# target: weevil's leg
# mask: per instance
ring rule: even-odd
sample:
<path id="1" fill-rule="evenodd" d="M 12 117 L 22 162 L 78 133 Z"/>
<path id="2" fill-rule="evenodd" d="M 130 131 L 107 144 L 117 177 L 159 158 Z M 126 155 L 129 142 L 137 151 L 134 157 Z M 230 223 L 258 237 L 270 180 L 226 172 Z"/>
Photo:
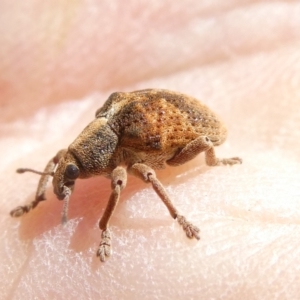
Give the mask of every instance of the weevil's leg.
<path id="1" fill-rule="evenodd" d="M 177 210 L 172 203 L 163 186 L 160 182 L 156 177 L 155 171 L 151 168 L 144 164 L 136 163 L 129 168 L 129 172 L 134 175 L 140 178 L 144 181 L 148 183 L 149 182 L 151 183 L 153 188 L 163 202 L 165 204 L 171 215 L 175 219 L 177 219 L 178 223 L 182 226 L 187 236 L 187 237 L 191 238 L 195 237 L 196 239 L 200 239 L 199 232 L 201 231 L 195 226 L 186 220 L 184 216 L 180 215 Z"/>
<path id="2" fill-rule="evenodd" d="M 31 209 L 35 208 L 41 201 L 46 200 L 45 193 L 50 176 L 51 177 L 54 170 L 60 159 L 65 153 L 67 150 L 63 149 L 58 152 L 48 163 L 45 168 L 43 173 L 47 173 L 42 175 L 39 181 L 36 193 L 35 199 L 30 203 L 26 205 L 17 207 L 10 212 L 11 217 L 19 217 L 23 215 L 24 213 L 28 213 Z M 20 174 L 21 173 L 28 171 L 33 171 L 30 169 L 19 169 L 17 170 Z"/>
<path id="3" fill-rule="evenodd" d="M 112 191 L 107 205 L 104 213 L 99 223 L 99 227 L 102 231 L 101 237 L 101 241 L 99 247 L 97 251 L 97 255 L 103 263 L 111 254 L 111 234 L 108 225 L 110 219 L 115 209 L 120 197 L 120 193 L 123 188 L 125 188 L 127 180 L 127 175 L 126 170 L 122 167 L 118 167 L 113 170 L 111 175 L 111 179 L 112 179 L 111 183 Z"/>
<path id="4" fill-rule="evenodd" d="M 227 165 L 231 165 L 239 163 L 242 163 L 242 159 L 238 157 L 220 159 L 216 157 L 214 146 L 208 137 L 199 137 L 193 141 L 188 144 L 182 149 L 174 157 L 167 161 L 167 165 L 168 164 L 172 166 L 177 166 L 183 164 L 192 159 L 196 157 L 200 152 L 205 152 L 205 156 L 207 165 L 212 166 Z"/>
<path id="5" fill-rule="evenodd" d="M 67 216 L 68 214 L 69 200 L 71 193 L 71 189 L 70 189 L 67 187 L 65 187 L 64 194 L 65 194 L 65 198 L 63 200 L 63 206 L 61 222 L 63 226 L 64 225 L 66 224 L 68 220 L 68 216 Z"/>

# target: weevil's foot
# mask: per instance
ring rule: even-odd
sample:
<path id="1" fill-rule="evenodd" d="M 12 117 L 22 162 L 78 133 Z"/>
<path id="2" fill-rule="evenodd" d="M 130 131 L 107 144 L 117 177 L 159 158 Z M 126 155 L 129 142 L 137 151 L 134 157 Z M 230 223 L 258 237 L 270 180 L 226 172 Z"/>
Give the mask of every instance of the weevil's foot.
<path id="1" fill-rule="evenodd" d="M 192 224 L 193 223 L 188 222 L 185 218 L 185 217 L 178 215 L 177 218 L 178 223 L 182 226 L 188 238 L 192 239 L 193 238 L 197 238 L 195 239 L 200 240 L 200 234 L 199 236 L 200 230 L 200 229 Z"/>
<path id="2" fill-rule="evenodd" d="M 107 229 L 103 231 L 102 232 L 101 237 L 101 241 L 98 249 L 96 254 L 100 259 L 101 262 L 105 262 L 106 258 L 108 258 L 111 254 L 111 235 L 109 230 Z"/>
<path id="3" fill-rule="evenodd" d="M 23 214 L 28 212 L 31 209 L 27 206 L 19 206 L 17 207 L 10 212 L 10 215 L 13 217 L 19 217 L 23 215 Z"/>
<path id="4" fill-rule="evenodd" d="M 228 158 L 222 159 L 220 160 L 220 164 L 227 165 L 242 164 L 242 159 L 238 157 L 234 157 L 232 158 Z"/>

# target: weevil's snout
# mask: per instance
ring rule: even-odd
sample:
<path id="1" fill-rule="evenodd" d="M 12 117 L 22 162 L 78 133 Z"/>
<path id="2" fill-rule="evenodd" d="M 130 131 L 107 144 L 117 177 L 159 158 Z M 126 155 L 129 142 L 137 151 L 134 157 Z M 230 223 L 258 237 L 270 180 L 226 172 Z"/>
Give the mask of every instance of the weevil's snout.
<path id="1" fill-rule="evenodd" d="M 64 200 L 67 195 L 70 195 L 74 188 L 75 181 L 67 181 L 69 182 L 58 184 L 60 185 L 54 185 L 54 192 L 59 200 Z"/>
<path id="2" fill-rule="evenodd" d="M 67 157 L 61 159 L 56 170 L 53 178 L 53 182 L 54 192 L 59 200 L 62 200 L 73 191 L 74 187 L 75 181 L 79 176 L 80 175 L 80 171 L 74 160 L 66 159 Z"/>

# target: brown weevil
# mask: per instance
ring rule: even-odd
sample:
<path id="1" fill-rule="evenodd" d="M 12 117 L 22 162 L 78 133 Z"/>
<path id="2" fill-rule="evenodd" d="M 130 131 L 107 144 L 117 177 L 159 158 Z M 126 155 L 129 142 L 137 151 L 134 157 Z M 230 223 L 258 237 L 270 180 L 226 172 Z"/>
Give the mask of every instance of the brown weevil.
<path id="1" fill-rule="evenodd" d="M 172 217 L 178 221 L 189 238 L 199 239 L 199 229 L 188 221 L 175 208 L 161 183 L 156 177 L 155 169 L 163 169 L 165 165 L 176 166 L 183 164 L 196 157 L 199 153 L 204 152 L 207 165 L 212 166 L 237 164 L 243 161 L 237 157 L 221 159 L 216 157 L 214 147 L 223 143 L 226 138 L 227 131 L 224 125 L 209 108 L 190 96 L 166 90 L 148 89 L 126 93 L 118 92 L 112 94 L 101 108 L 97 110 L 95 118 L 82 132 L 68 148 L 60 151 L 49 161 L 43 173 L 30 169 L 18 169 L 17 172 L 22 173 L 27 171 L 36 173 L 41 175 L 34 201 L 27 205 L 17 207 L 9 213 L 14 217 L 18 217 L 28 212 L 45 199 L 46 186 L 49 178 L 53 177 L 54 192 L 59 200 L 64 200 L 64 206 L 62 216 L 62 223 L 67 222 L 67 213 L 69 198 L 74 188 L 75 180 L 79 178 L 83 179 L 99 175 L 103 175 L 111 179 L 112 191 L 105 211 L 99 223 L 99 227 L 102 231 L 101 240 L 97 254 L 103 262 L 111 253 L 111 235 L 108 224 L 119 199 L 121 191 L 126 185 L 127 177 L 127 172 L 140 178 L 147 183 L 151 183 L 154 190 L 166 206 Z"/>

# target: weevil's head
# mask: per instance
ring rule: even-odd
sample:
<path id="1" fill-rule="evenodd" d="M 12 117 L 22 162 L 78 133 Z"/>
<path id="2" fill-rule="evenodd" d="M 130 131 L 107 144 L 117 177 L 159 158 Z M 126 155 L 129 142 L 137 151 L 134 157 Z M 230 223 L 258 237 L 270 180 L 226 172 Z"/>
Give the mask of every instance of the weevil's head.
<path id="1" fill-rule="evenodd" d="M 65 155 L 61 157 L 59 161 L 53 177 L 53 182 L 54 192 L 59 200 L 63 200 L 67 194 L 69 194 L 73 191 L 74 187 L 75 181 L 80 175 L 80 169 L 79 164 L 74 156 L 68 150 Z"/>

